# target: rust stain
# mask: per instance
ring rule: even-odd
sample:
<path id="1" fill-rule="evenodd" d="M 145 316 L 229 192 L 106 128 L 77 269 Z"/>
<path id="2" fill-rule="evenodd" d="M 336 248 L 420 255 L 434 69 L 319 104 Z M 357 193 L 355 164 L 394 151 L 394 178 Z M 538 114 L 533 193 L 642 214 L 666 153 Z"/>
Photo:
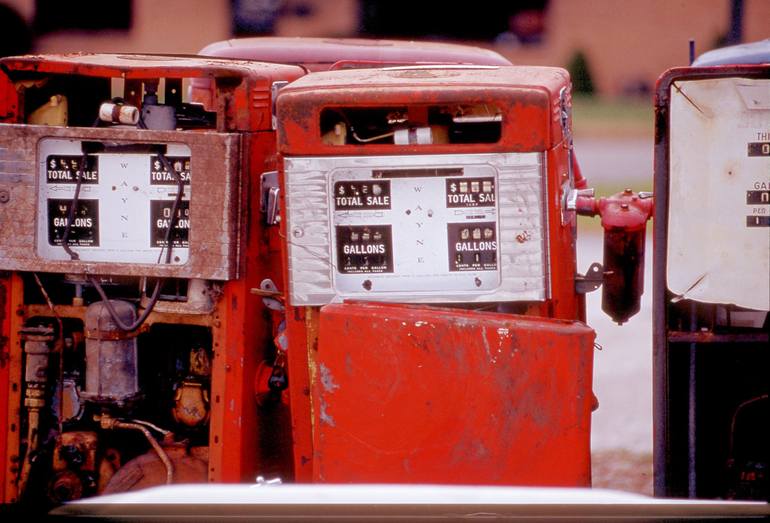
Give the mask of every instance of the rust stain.
<path id="1" fill-rule="evenodd" d="M 528 241 L 532 238 L 532 235 L 530 231 L 526 231 L 526 230 L 516 236 L 516 240 L 520 243 L 524 243 Z"/>

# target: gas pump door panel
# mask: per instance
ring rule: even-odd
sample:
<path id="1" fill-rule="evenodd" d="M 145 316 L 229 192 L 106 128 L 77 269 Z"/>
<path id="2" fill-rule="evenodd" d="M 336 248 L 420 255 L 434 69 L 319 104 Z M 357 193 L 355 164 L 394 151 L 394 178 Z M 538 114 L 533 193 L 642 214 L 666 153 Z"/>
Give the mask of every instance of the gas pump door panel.
<path id="1" fill-rule="evenodd" d="M 349 298 L 407 302 L 445 302 L 541 300 L 546 298 L 545 236 L 543 158 L 540 153 L 369 157 L 286 158 L 286 174 L 291 296 L 295 305 L 320 305 Z"/>
<path id="2" fill-rule="evenodd" d="M 671 89 L 669 175 L 669 198 L 667 279 L 669 290 L 674 294 L 705 303 L 727 303 L 760 311 L 770 311 L 770 80 L 729 77 L 680 81 Z"/>

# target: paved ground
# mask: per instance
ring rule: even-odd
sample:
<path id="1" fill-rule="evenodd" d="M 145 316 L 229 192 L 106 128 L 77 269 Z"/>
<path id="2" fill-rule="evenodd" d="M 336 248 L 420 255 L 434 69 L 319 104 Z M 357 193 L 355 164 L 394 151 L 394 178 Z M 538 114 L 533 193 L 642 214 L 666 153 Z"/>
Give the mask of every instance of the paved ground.
<path id="1" fill-rule="evenodd" d="M 651 287 L 652 243 L 648 234 L 645 264 L 645 287 L 641 312 L 620 327 L 601 311 L 601 289 L 587 295 L 588 323 L 597 331 L 597 341 L 603 348 L 595 352 L 594 389 L 600 405 L 593 417 L 592 444 L 594 485 L 652 494 L 652 332 Z M 652 171 L 652 145 L 648 140 L 638 139 L 610 140 L 588 139 L 576 141 L 576 149 L 583 173 L 591 183 L 605 190 L 618 192 L 627 186 L 635 189 L 651 187 Z M 600 230 L 579 230 L 578 253 L 578 264 L 581 271 L 585 271 L 591 263 L 602 259 L 602 242 Z"/>

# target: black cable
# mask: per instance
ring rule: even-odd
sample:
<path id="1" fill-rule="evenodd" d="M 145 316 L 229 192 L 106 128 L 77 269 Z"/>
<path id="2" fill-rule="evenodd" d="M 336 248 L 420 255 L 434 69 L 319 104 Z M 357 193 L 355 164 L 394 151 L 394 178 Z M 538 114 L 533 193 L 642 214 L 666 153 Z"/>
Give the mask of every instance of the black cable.
<path id="1" fill-rule="evenodd" d="M 117 312 L 112 305 L 103 288 L 95 278 L 89 276 L 89 280 L 97 291 L 104 302 L 107 309 L 116 325 L 122 330 L 128 332 L 132 332 L 141 326 L 153 310 L 159 298 L 163 279 L 157 279 L 152 295 L 142 314 L 137 319 L 134 323 L 128 325 L 122 322 Z M 176 177 L 178 190 L 172 208 L 171 217 L 164 241 L 166 250 L 166 255 L 165 264 L 171 263 L 172 245 L 172 232 L 177 220 L 177 212 L 182 199 L 184 188 L 184 182 L 181 176 L 176 171 L 162 152 L 158 151 L 158 157 L 166 170 Z"/>
<path id="2" fill-rule="evenodd" d="M 75 172 L 76 180 L 75 194 L 72 199 L 62 239 L 62 246 L 65 251 L 70 256 L 71 260 L 80 260 L 79 255 L 70 248 L 68 241 L 72 225 L 75 218 L 76 209 L 78 205 L 80 192 L 82 184 L 82 178 L 79 173 L 87 168 L 87 152 L 84 150 L 80 163 L 80 169 Z"/>
<path id="3" fill-rule="evenodd" d="M 141 326 L 153 310 L 160 296 L 160 291 L 164 280 L 162 278 L 158 278 L 149 301 L 143 312 L 136 321 L 130 324 L 123 323 L 102 286 L 93 276 L 89 276 L 88 281 L 94 286 L 104 303 L 112 319 L 119 329 L 128 332 L 132 332 Z M 162 151 L 158 151 L 158 157 L 166 171 L 170 172 L 176 179 L 178 190 L 172 208 L 171 217 L 161 252 L 166 248 L 166 264 L 171 263 L 172 247 L 172 232 L 177 220 L 177 214 L 184 192 L 184 181 L 170 163 Z M 62 246 L 72 260 L 80 260 L 79 255 L 70 248 L 68 242 L 72 222 L 74 221 L 76 209 L 79 202 L 79 198 L 82 181 L 80 171 L 84 171 L 87 167 L 87 152 L 84 150 L 80 165 L 80 170 L 76 172 L 76 187 L 69 211 L 67 222 L 63 233 Z M 145 122 L 140 117 L 139 128 L 147 129 Z"/>

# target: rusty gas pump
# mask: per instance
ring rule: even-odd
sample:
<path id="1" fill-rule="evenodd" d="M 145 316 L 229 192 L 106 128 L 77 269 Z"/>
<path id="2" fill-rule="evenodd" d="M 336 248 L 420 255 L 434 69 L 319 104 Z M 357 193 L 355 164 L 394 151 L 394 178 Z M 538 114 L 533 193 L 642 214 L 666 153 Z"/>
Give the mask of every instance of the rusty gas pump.
<path id="1" fill-rule="evenodd" d="M 98 55 L 5 58 L 0 79 L 0 160 L 8 174 L 0 178 L 1 259 L 0 302 L 3 348 L 0 363 L 0 418 L 5 428 L 0 443 L 2 500 L 9 503 L 25 501 L 40 507 L 101 493 L 122 491 L 171 482 L 209 481 L 220 482 L 251 481 L 259 474 L 292 480 L 292 449 L 286 373 L 280 248 L 274 102 L 277 89 L 307 72 L 305 67 L 207 58 Z M 312 62 L 320 51 L 326 61 L 341 48 L 296 41 L 282 46 L 286 63 Z M 503 61 L 497 54 L 460 46 L 429 46 L 425 53 L 450 53 Z M 407 46 L 411 61 L 420 58 L 418 45 Z M 378 46 L 367 48 L 372 61 Z"/>
<path id="2" fill-rule="evenodd" d="M 305 73 L 301 67 L 208 59 L 80 54 L 67 56 L 3 58 L 0 79 L 0 161 L 4 167 L 0 182 L 0 234 L 2 358 L 0 365 L 0 491 L 5 504 L 20 501 L 42 507 L 100 493 L 124 491 L 151 485 L 197 481 L 232 482 L 253 480 L 258 470 L 290 476 L 291 447 L 259 438 L 265 422 L 281 431 L 281 406 L 260 412 L 249 383 L 261 361 L 274 358 L 274 322 L 261 297 L 250 292 L 266 279 L 281 284 L 280 250 L 270 244 L 260 215 L 248 205 L 259 192 L 259 174 L 276 169 L 270 85 L 290 81 Z M 186 99 L 184 85 L 197 77 L 209 80 L 209 108 Z"/>
<path id="3" fill-rule="evenodd" d="M 576 276 L 574 242 L 576 210 L 601 212 L 610 235 L 606 264 L 614 270 L 643 254 L 618 244 L 618 236 L 635 249 L 650 212 L 649 200 L 637 195 L 620 196 L 608 203 L 590 201 L 572 154 L 569 80 L 563 69 L 527 67 L 432 66 L 312 73 L 282 89 L 277 102 L 283 191 L 282 224 L 285 239 L 288 354 L 297 480 L 336 482 L 361 481 L 565 485 L 590 485 L 589 449 L 593 332 L 584 325 L 584 303 Z M 621 321 L 633 314 L 634 304 L 620 303 L 618 285 L 613 285 L 608 306 Z M 618 214 L 625 212 L 626 197 L 641 221 L 611 220 L 613 201 L 621 199 Z M 615 276 L 617 281 L 638 273 L 636 269 Z"/>
<path id="4" fill-rule="evenodd" d="M 648 198 L 630 193 L 608 203 L 591 201 L 571 150 L 569 80 L 563 69 L 508 67 L 494 54 L 433 46 L 427 58 L 408 45 L 406 55 L 359 55 L 359 46 L 348 44 L 350 56 L 319 46 L 317 62 L 337 70 L 308 74 L 305 67 L 210 58 L 92 55 L 7 58 L 0 76 L 0 158 L 5 169 L 0 180 L 0 257 L 5 271 L 0 278 L 0 416 L 3 501 L 47 504 L 171 482 L 251 482 L 258 475 L 299 481 L 424 482 L 535 485 L 590 485 L 589 451 L 593 331 L 584 324 L 584 279 L 576 273 L 574 245 L 577 212 L 600 213 L 619 245 L 638 246 L 639 215 L 649 216 Z M 606 261 L 636 252 L 625 248 L 606 256 L 602 279 L 626 263 Z M 306 44 L 286 62 L 314 63 Z M 633 313 L 633 301 L 610 307 L 620 319 Z M 381 68 L 413 61 L 433 62 L 430 66 Z M 618 283 L 610 294 L 616 303 L 622 294 Z M 626 202 L 637 218 L 626 220 Z"/>
<path id="5" fill-rule="evenodd" d="M 767 41 L 716 51 L 696 65 L 668 70 L 658 81 L 656 95 L 655 189 L 654 340 L 655 495 L 699 498 L 767 500 L 770 495 L 768 425 L 770 383 L 767 376 L 770 323 L 770 75 Z"/>

